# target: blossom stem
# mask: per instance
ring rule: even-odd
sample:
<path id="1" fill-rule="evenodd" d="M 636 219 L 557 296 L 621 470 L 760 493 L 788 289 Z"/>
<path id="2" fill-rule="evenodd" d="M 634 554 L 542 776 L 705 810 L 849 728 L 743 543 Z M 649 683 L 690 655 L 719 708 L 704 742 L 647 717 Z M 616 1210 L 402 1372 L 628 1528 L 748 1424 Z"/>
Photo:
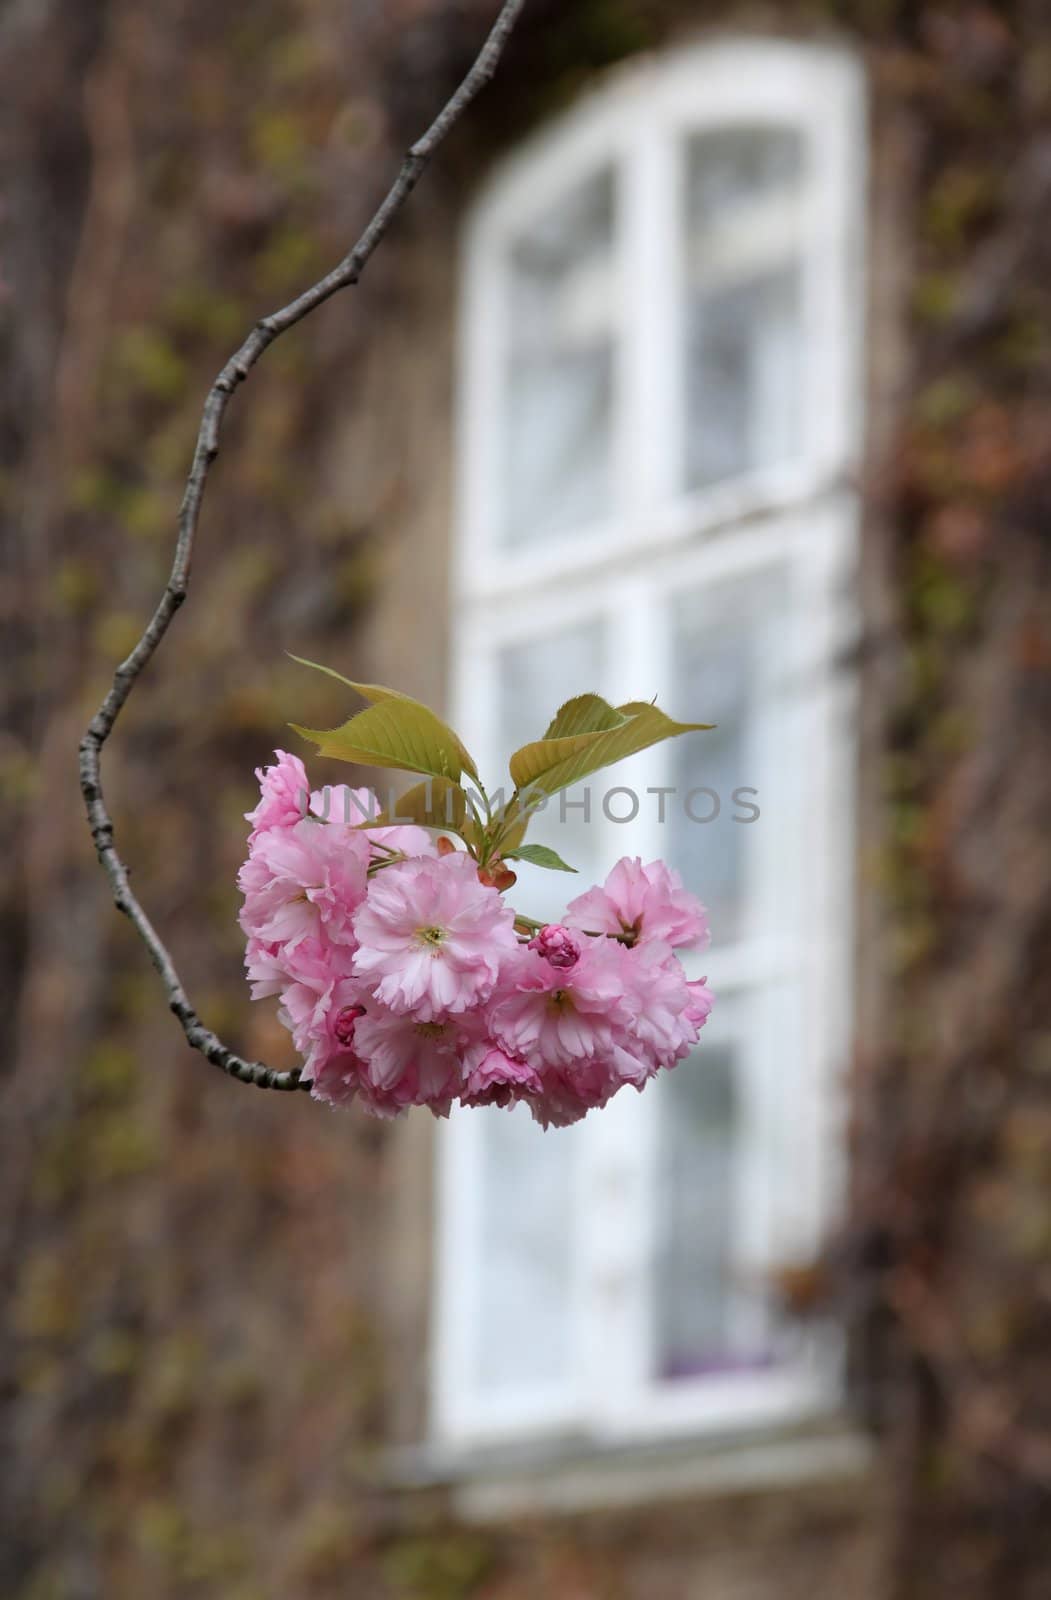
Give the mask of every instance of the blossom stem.
<path id="1" fill-rule="evenodd" d="M 374 861 L 367 867 L 367 875 L 370 879 L 381 870 L 404 861 L 408 859 L 404 852 L 398 851 L 392 851 L 387 858 Z"/>
<path id="2" fill-rule="evenodd" d="M 574 929 L 574 931 L 590 938 L 610 938 L 630 948 L 637 942 L 637 933 L 633 930 L 625 930 L 620 933 L 612 934 L 600 930 Z M 520 913 L 516 913 L 514 926 L 515 930 L 531 937 L 542 929 L 547 924 Z"/>

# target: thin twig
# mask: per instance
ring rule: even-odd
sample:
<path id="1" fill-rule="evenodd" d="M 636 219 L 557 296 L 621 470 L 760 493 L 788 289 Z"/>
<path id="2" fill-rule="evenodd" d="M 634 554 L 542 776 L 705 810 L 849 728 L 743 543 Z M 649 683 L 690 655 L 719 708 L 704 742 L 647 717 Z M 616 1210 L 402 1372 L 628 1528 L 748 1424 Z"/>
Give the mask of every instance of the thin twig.
<path id="1" fill-rule="evenodd" d="M 163 982 L 171 1010 L 179 1020 L 189 1044 L 233 1078 L 261 1087 L 288 1090 L 302 1088 L 300 1068 L 282 1072 L 239 1057 L 202 1023 L 191 1004 L 169 952 L 129 884 L 128 868 L 115 847 L 113 823 L 104 799 L 101 781 L 101 750 L 140 674 L 153 656 L 188 591 L 193 549 L 209 470 L 218 453 L 221 426 L 230 397 L 271 343 L 337 292 L 355 284 L 437 148 L 493 74 L 525 0 L 506 0 L 472 68 L 423 136 L 409 149 L 394 183 L 354 247 L 335 268 L 288 305 L 261 320 L 218 375 L 206 399 L 193 458 L 179 514 L 176 548 L 168 584 L 141 638 L 116 671 L 110 689 L 80 743 L 80 780 L 91 832 L 101 865 L 108 876 L 116 907 L 127 915 L 139 934 Z"/>

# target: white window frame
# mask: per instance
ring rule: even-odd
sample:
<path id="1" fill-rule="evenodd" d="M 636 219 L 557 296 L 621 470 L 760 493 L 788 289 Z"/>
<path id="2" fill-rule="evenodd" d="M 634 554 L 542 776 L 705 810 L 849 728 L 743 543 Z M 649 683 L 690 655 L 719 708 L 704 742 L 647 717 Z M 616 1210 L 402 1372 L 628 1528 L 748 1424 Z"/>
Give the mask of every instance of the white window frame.
<path id="1" fill-rule="evenodd" d="M 721 998 L 760 982 L 770 1006 L 748 1025 L 749 1070 L 768 1077 L 788 1055 L 806 1105 L 782 1106 L 767 1095 L 765 1138 L 780 1139 L 789 1125 L 801 1176 L 777 1244 L 777 1259 L 799 1259 L 819 1244 L 842 1193 L 842 1096 L 851 1025 L 852 691 L 839 659 L 855 625 L 850 590 L 856 554 L 856 506 L 851 479 L 860 444 L 861 202 L 865 182 L 864 87 L 857 61 L 837 48 L 762 39 L 722 39 L 634 64 L 502 164 L 473 207 L 465 235 L 460 319 L 459 484 L 452 601 L 452 706 L 455 721 L 489 773 L 496 739 L 493 662 L 500 646 L 543 635 L 586 614 L 631 621 L 633 681 L 619 681 L 615 661 L 602 690 L 615 701 L 654 691 L 679 716 L 703 716 L 704 707 L 669 702 L 662 621 L 670 594 L 768 570 L 783 574 L 792 591 L 789 671 L 810 688 L 793 710 L 791 734 L 807 748 L 805 784 L 783 799 L 782 823 L 793 848 L 779 851 L 776 828 L 751 830 L 749 859 L 771 904 L 789 898 L 810 935 L 803 946 L 770 936 L 700 962 Z M 645 1272 L 654 1219 L 639 1177 L 657 1121 L 650 1091 L 589 1116 L 576 1215 L 574 1376 L 557 1389 L 482 1396 L 465 1371 L 476 1286 L 459 1222 L 475 1203 L 481 1126 L 470 1112 L 455 1116 L 439 1136 L 436 1299 L 432 1353 L 432 1433 L 441 1443 L 460 1448 L 559 1430 L 608 1439 L 764 1425 L 827 1409 L 836 1401 L 834 1337 L 808 1335 L 790 1369 L 659 1384 L 648 1378 L 652 1332 L 638 1275 Z M 679 186 L 686 139 L 696 133 L 765 121 L 799 130 L 811 172 L 803 221 L 804 449 L 791 465 L 764 468 L 695 493 L 679 491 Z M 507 340 L 507 264 L 509 244 L 575 186 L 614 163 L 620 219 L 612 291 L 619 299 L 612 457 L 622 475 L 613 495 L 616 512 L 601 525 L 524 549 L 499 543 L 500 386 Z M 602 858 L 662 854 L 652 817 L 626 828 L 600 819 Z M 614 782 L 660 783 L 659 759 L 652 751 L 619 769 Z M 618 1315 L 596 1310 L 596 1283 L 634 1281 Z M 785 1028 L 776 1012 L 779 976 L 791 994 L 814 997 Z"/>

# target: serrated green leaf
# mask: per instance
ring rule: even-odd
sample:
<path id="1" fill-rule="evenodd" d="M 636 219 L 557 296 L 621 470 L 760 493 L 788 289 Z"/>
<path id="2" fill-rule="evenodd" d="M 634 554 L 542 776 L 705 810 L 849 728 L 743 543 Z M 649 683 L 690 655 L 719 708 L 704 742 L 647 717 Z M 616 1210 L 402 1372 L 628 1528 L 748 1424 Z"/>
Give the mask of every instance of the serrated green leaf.
<path id="1" fill-rule="evenodd" d="M 298 656 L 291 652 L 287 652 L 290 660 L 324 674 L 352 689 L 370 702 L 389 697 L 398 697 L 398 691 L 382 689 L 382 686 L 360 684 L 347 678 L 334 669 Z"/>
<path id="2" fill-rule="evenodd" d="M 666 739 L 692 731 L 704 731 L 714 725 L 677 722 L 654 705 L 643 702 L 631 702 L 617 709 L 621 719 L 618 724 L 605 730 L 538 740 L 522 747 L 511 758 L 509 771 L 519 791 L 537 791 L 551 795 L 612 764 Z"/>
<path id="3" fill-rule="evenodd" d="M 656 706 L 656 697 L 651 701 L 633 701 L 624 703 L 616 709 L 627 717 L 648 710 Z M 709 728 L 715 725 L 696 725 Z"/>
<path id="4" fill-rule="evenodd" d="M 545 732 L 544 739 L 548 739 L 602 731 L 618 726 L 625 720 L 623 713 L 597 694 L 587 693 L 575 697 L 563 704 Z"/>
<path id="5" fill-rule="evenodd" d="M 563 861 L 554 850 L 540 844 L 522 845 L 518 850 L 504 855 L 503 859 L 521 860 L 546 869 L 575 873 L 579 870 L 574 868 Z"/>
<path id="6" fill-rule="evenodd" d="M 318 745 L 320 754 L 368 765 L 407 770 L 457 782 L 464 771 L 478 783 L 476 763 L 453 730 L 427 706 L 401 692 L 383 686 L 356 682 L 325 666 L 292 655 L 297 662 L 321 672 L 348 686 L 371 704 L 336 730 L 311 730 L 292 723 L 294 730 Z"/>
<path id="7" fill-rule="evenodd" d="M 417 703 L 392 699 L 369 707 L 334 730 L 317 730 L 291 724 L 295 731 L 316 744 L 320 754 L 345 761 L 424 774 L 457 782 L 463 771 L 462 749 L 441 720 Z"/>

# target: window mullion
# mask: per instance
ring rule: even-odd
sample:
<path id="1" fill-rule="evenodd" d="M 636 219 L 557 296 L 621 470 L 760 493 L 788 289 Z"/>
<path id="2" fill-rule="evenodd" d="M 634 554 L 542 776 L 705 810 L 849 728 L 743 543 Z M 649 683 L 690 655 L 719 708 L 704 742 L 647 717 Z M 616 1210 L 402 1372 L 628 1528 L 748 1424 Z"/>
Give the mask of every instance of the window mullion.
<path id="1" fill-rule="evenodd" d="M 804 269 L 804 340 L 808 352 L 806 410 L 810 446 L 821 468 L 836 471 L 852 459 L 857 449 L 861 406 L 857 354 L 860 343 L 863 265 L 858 256 L 859 237 L 849 197 L 863 191 L 865 176 L 865 143 L 861 126 L 862 112 L 855 86 L 835 78 L 827 87 L 833 104 L 811 114 L 809 141 L 813 169 L 807 193 Z M 833 105 L 837 115 L 827 115 Z"/>
<path id="2" fill-rule="evenodd" d="M 587 1187 L 588 1368 L 591 1386 L 590 1408 L 597 1427 L 615 1427 L 618 1422 L 637 1423 L 652 1369 L 653 1311 L 652 1297 L 656 1215 L 657 1095 L 652 1085 L 639 1097 L 625 1092 L 588 1122 Z M 607 615 L 611 641 L 604 690 L 614 704 L 664 691 L 668 678 L 668 632 L 663 591 L 655 584 L 626 579 L 610 586 Z M 625 854 L 650 860 L 661 853 L 657 796 L 646 792 L 667 782 L 667 747 L 656 746 L 598 777 L 593 798 L 595 825 L 601 827 L 600 857 L 607 868 Z M 631 811 L 636 796 L 639 813 L 628 823 L 613 822 L 609 816 Z M 612 797 L 607 811 L 603 798 L 614 787 L 630 792 Z"/>

